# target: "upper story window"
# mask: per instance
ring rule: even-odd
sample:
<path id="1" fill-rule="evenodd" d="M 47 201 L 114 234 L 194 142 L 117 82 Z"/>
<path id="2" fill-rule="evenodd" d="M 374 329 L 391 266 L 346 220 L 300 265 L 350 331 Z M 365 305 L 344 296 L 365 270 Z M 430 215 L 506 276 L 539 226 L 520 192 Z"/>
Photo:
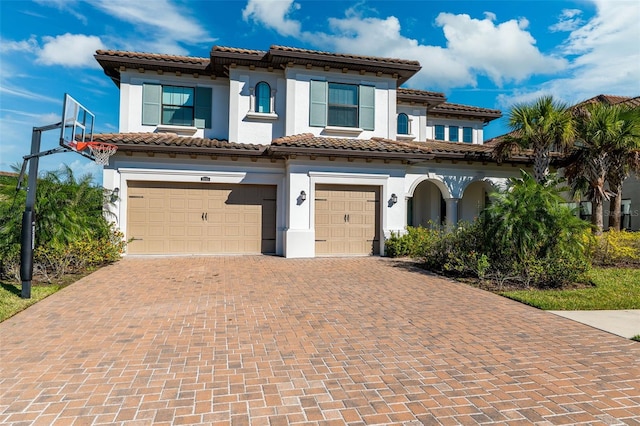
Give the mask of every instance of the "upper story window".
<path id="1" fill-rule="evenodd" d="M 374 130 L 374 112 L 375 88 L 371 86 L 315 81 L 310 81 L 310 126 L 319 127 L 331 126 L 357 128 L 368 130 Z"/>
<path id="2" fill-rule="evenodd" d="M 194 88 L 189 87 L 163 86 L 162 91 L 162 116 L 161 124 L 184 126 L 192 126 L 194 118 Z"/>
<path id="3" fill-rule="evenodd" d="M 399 113 L 397 119 L 397 134 L 403 135 L 407 135 L 410 133 L 409 124 L 409 120 L 408 115 L 404 113 Z"/>
<path id="4" fill-rule="evenodd" d="M 255 88 L 255 100 L 256 98 L 255 107 L 255 112 L 260 113 L 271 113 L 271 89 L 268 83 L 264 82 L 259 82 Z"/>
<path id="5" fill-rule="evenodd" d="M 449 141 L 454 142 L 458 142 L 459 140 L 459 127 L 457 126 L 449 126 Z"/>
<path id="6" fill-rule="evenodd" d="M 444 125 L 435 125 L 435 140 L 440 140 L 444 141 L 445 139 L 445 129 Z"/>
<path id="7" fill-rule="evenodd" d="M 463 142 L 468 143 L 472 143 L 473 141 L 472 128 L 470 127 L 463 127 Z"/>
<path id="8" fill-rule="evenodd" d="M 170 125 L 203 128 L 211 128 L 212 102 L 212 88 L 200 87 L 188 87 L 154 84 L 143 84 L 142 125 Z"/>

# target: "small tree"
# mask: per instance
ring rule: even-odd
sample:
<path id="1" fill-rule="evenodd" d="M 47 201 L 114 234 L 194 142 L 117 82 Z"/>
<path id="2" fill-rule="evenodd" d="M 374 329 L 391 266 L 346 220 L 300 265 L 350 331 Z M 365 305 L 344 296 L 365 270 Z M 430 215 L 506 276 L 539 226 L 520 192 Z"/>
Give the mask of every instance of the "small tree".
<path id="1" fill-rule="evenodd" d="M 516 148 L 533 150 L 534 161 L 534 178 L 539 183 L 543 183 L 549 174 L 550 154 L 551 150 L 563 150 L 572 144 L 574 137 L 574 131 L 573 122 L 570 111 L 567 105 L 553 100 L 553 96 L 543 96 L 532 103 L 518 104 L 511 108 L 508 121 L 511 132 L 507 135 L 496 145 L 495 150 L 497 157 L 504 158 Z"/>
<path id="2" fill-rule="evenodd" d="M 602 234 L 603 226 L 603 202 L 610 199 L 612 192 L 607 189 L 605 184 L 608 176 L 614 178 L 614 185 L 620 185 L 616 190 L 621 190 L 620 177 L 613 176 L 616 167 L 624 167 L 624 158 L 630 152 L 625 148 L 633 145 L 637 139 L 638 133 L 637 124 L 632 120 L 625 118 L 624 110 L 619 105 L 609 105 L 598 103 L 592 103 L 577 109 L 575 116 L 577 141 L 573 152 L 565 169 L 565 174 L 575 193 L 582 193 L 592 204 L 592 222 L 596 236 Z"/>
<path id="3" fill-rule="evenodd" d="M 523 277 L 524 281 L 547 285 L 561 285 L 580 276 L 589 266 L 584 238 L 588 230 L 589 225 L 577 217 L 560 194 L 559 181 L 556 175 L 552 175 L 541 185 L 530 175 L 522 170 L 521 177 L 509 179 L 509 190 L 492 194 L 492 202 L 484 211 L 482 216 L 485 250 L 492 264 L 501 263 L 500 269 L 510 268 L 514 274 Z"/>

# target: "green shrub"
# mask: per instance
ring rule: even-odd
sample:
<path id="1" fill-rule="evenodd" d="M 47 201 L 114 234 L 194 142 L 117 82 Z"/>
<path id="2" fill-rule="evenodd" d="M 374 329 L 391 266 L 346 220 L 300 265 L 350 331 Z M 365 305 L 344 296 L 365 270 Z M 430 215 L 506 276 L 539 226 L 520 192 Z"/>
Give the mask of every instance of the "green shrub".
<path id="1" fill-rule="evenodd" d="M 392 256 L 410 256 L 422 259 L 427 269 L 458 277 L 473 277 L 483 280 L 491 280 L 501 288 L 505 283 L 522 287 L 559 288 L 583 279 L 590 267 L 589 248 L 593 246 L 593 240 L 589 231 L 589 224 L 576 217 L 559 194 L 558 181 L 553 177 L 543 184 L 538 184 L 528 173 L 522 172 L 521 178 L 511 179 L 509 190 L 492 194 L 490 205 L 474 223 L 462 223 L 452 229 L 438 227 L 426 228 L 407 228 L 406 234 L 392 236 L 387 243 L 387 253 Z"/>
<path id="2" fill-rule="evenodd" d="M 408 226 L 405 233 L 397 233 L 392 231 L 390 238 L 385 241 L 385 251 L 387 256 L 392 257 L 413 257 L 415 258 L 424 256 L 425 252 L 429 250 L 431 246 L 438 238 L 438 230 L 424 227 L 412 227 Z"/>
<path id="3" fill-rule="evenodd" d="M 629 232 L 625 231 L 609 230 L 596 238 L 595 244 L 592 245 L 592 256 L 595 262 L 602 265 L 631 264 L 640 264 L 640 232 Z"/>
<path id="4" fill-rule="evenodd" d="M 38 181 L 38 185 L 35 208 L 37 220 L 36 225 L 34 259 L 34 277 L 40 276 L 47 281 L 65 274 L 78 272 L 85 268 L 97 266 L 118 260 L 125 246 L 122 233 L 115 228 L 104 216 L 103 207 L 107 200 L 103 188 L 92 184 L 92 178 L 88 175 L 76 180 L 69 168 L 57 172 L 46 172 Z M 3 175 L 0 179 L 0 216 L 6 219 L 0 225 L 0 277 L 19 281 L 20 258 L 21 218 L 25 203 L 25 191 L 16 192 L 17 177 Z"/>

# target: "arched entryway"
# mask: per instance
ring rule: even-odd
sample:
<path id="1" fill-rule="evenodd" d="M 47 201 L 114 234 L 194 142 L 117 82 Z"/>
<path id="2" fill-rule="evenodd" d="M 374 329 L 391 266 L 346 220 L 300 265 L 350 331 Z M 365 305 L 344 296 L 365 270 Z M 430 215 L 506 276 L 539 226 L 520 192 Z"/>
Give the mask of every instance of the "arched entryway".
<path id="1" fill-rule="evenodd" d="M 419 183 L 416 187 L 413 193 L 413 197 L 408 199 L 407 212 L 407 225 L 416 227 L 421 226 L 425 227 L 433 225 L 440 225 L 445 223 L 446 219 L 446 204 L 441 190 L 434 181 L 426 180 Z"/>
<path id="2" fill-rule="evenodd" d="M 462 198 L 459 203 L 459 213 L 458 220 L 461 221 L 472 222 L 478 217 L 481 212 L 489 203 L 489 195 L 494 189 L 490 182 L 484 181 L 474 181 L 465 187 Z"/>

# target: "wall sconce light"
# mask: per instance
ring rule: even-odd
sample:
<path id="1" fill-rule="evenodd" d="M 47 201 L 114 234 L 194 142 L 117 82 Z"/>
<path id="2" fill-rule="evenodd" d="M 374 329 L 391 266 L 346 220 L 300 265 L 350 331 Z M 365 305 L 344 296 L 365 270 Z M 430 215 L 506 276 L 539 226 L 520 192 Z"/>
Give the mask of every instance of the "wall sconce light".
<path id="1" fill-rule="evenodd" d="M 391 195 L 391 202 L 392 204 L 396 204 L 398 200 L 397 194 L 393 193 Z"/>
<path id="2" fill-rule="evenodd" d="M 110 201 L 111 203 L 115 203 L 119 198 L 119 193 L 120 189 L 117 187 L 113 189 L 111 194 L 110 197 Z"/>
<path id="3" fill-rule="evenodd" d="M 307 197 L 307 195 L 305 191 L 303 189 L 300 193 L 300 197 L 301 201 L 305 201 Z"/>

